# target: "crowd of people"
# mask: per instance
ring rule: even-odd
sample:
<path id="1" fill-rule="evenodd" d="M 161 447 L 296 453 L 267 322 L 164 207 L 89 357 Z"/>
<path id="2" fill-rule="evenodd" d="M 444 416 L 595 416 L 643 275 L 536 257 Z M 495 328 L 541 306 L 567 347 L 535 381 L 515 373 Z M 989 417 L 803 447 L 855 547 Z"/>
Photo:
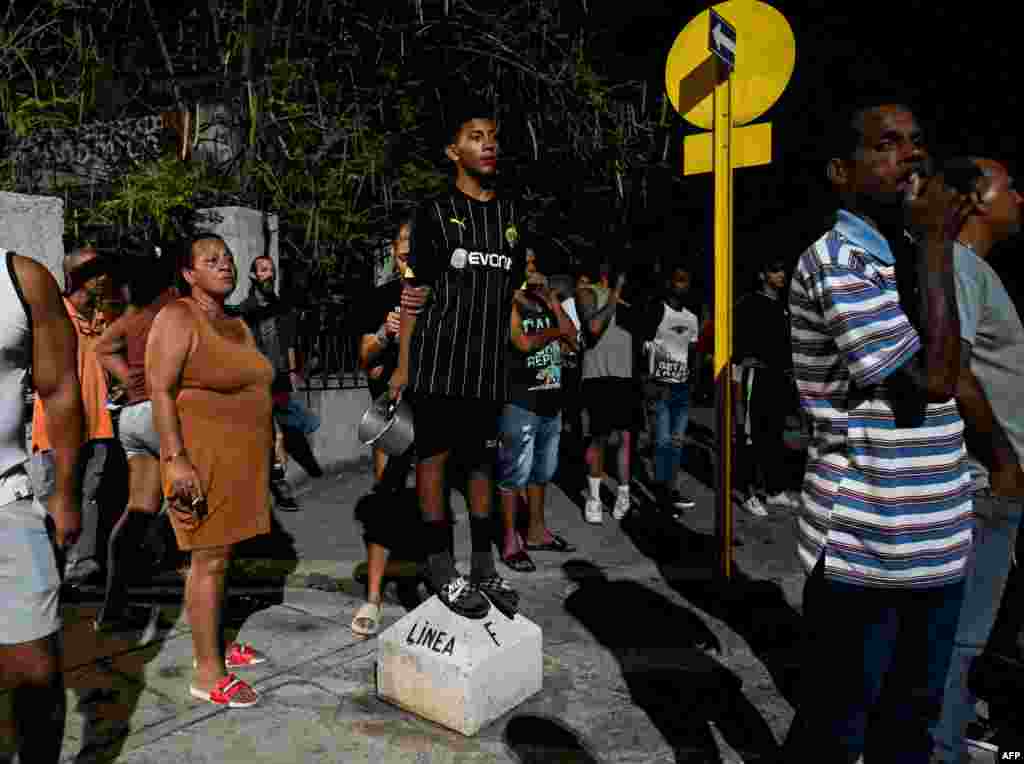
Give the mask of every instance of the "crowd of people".
<path id="1" fill-rule="evenodd" d="M 806 570 L 804 678 L 783 761 L 961 762 L 969 739 L 981 739 L 968 674 L 991 632 L 1010 570 L 1024 493 L 1024 422 L 1014 404 L 1024 373 L 1024 329 L 1002 282 L 986 260 L 995 245 L 1020 231 L 1022 201 L 1003 163 L 970 157 L 935 168 L 910 108 L 873 102 L 837 123 L 826 172 L 842 201 L 834 226 L 800 256 L 791 279 L 785 258 L 763 261 L 754 291 L 736 306 L 738 499 L 757 518 L 772 504 L 796 515 L 799 558 Z M 0 589 L 7 604 L 0 634 L 0 672 L 12 685 L 22 761 L 57 761 L 64 723 L 59 604 L 60 585 L 103 576 L 105 595 L 95 628 L 113 631 L 131 618 L 126 587 L 153 566 L 148 544 L 164 510 L 180 550 L 190 555 L 184 593 L 195 652 L 191 696 L 220 706 L 251 707 L 259 695 L 234 672 L 266 659 L 249 644 L 225 643 L 221 615 L 233 546 L 270 531 L 271 509 L 298 510 L 282 473 L 289 452 L 314 476 L 323 474 L 302 439 L 319 424 L 290 394 L 304 385 L 292 316 L 276 294 L 274 261 L 262 256 L 252 264 L 249 295 L 237 311 L 226 305 L 239 280 L 233 254 L 220 236 L 200 232 L 126 279 L 129 310 L 107 326 L 97 308 L 109 267 L 94 249 L 74 249 L 64 260 L 64 290 L 40 264 L 9 252 L 0 274 Z M 374 497 L 383 510 L 366 523 L 367 598 L 351 619 L 354 633 L 372 637 L 380 627 L 382 588 L 397 524 L 429 589 L 458 616 L 517 613 L 520 596 L 495 563 L 524 574 L 537 569 L 532 554 L 574 552 L 575 546 L 547 523 L 547 488 L 561 470 L 577 472 L 585 521 L 604 523 L 606 461 L 616 479 L 610 515 L 619 521 L 633 510 L 638 431 L 651 432 L 653 507 L 679 521 L 697 502 L 684 485 L 694 360 L 708 351 L 711 330 L 691 301 L 693 270 L 684 259 L 668 264 L 656 293 L 629 292 L 627 269 L 606 263 L 557 276 L 530 227 L 527 204 L 498 184 L 498 126 L 488 105 L 469 101 L 451 113 L 442 145 L 455 175 L 447 193 L 422 202 L 396 223 L 391 249 L 396 274 L 362 305 L 359 356 L 374 401 L 406 404 L 412 413 L 416 442 L 401 454 L 373 450 Z M 465 478 L 471 551 L 467 575 L 455 560 L 447 489 L 457 473 Z M 785 439 L 788 417 L 799 409 L 810 433 L 801 491 L 794 495 Z M 30 372 L 36 395 L 29 454 L 20 392 Z M 404 490 L 414 472 L 416 512 L 386 512 Z M 103 549 L 104 506 L 121 506 Z"/>

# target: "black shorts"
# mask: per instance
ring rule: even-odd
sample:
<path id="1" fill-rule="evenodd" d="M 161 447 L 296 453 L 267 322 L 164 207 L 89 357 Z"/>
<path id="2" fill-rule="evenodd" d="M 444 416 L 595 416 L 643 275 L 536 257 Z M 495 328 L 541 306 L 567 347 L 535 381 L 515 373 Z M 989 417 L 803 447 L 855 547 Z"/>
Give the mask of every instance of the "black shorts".
<path id="1" fill-rule="evenodd" d="M 636 428 L 642 416 L 642 410 L 640 389 L 632 379 L 608 377 L 609 378 L 584 379 L 582 385 L 582 399 L 589 416 L 589 429 L 591 436 L 605 436 L 616 430 L 631 430 Z"/>
<path id="2" fill-rule="evenodd" d="M 416 454 L 422 460 L 450 451 L 468 466 L 474 466 L 494 463 L 499 434 L 499 421 L 503 404 L 490 401 L 409 393 L 414 415 Z"/>

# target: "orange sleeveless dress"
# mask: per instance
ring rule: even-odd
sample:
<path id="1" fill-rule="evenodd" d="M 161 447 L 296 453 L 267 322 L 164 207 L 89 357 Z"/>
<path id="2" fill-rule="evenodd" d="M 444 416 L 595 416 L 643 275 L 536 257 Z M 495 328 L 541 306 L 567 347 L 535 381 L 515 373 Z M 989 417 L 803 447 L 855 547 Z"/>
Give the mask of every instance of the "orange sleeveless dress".
<path id="1" fill-rule="evenodd" d="M 189 550 L 231 545 L 271 531 L 270 462 L 273 439 L 271 385 L 274 374 L 272 365 L 254 344 L 236 342 L 217 333 L 206 314 L 190 299 L 183 299 L 197 320 L 198 345 L 186 360 L 176 402 L 185 449 L 198 474 L 207 504 L 206 515 L 198 526 L 187 528 L 172 521 L 179 548 Z M 164 475 L 164 493 L 169 494 L 170 484 Z M 243 326 L 242 319 L 234 319 Z"/>

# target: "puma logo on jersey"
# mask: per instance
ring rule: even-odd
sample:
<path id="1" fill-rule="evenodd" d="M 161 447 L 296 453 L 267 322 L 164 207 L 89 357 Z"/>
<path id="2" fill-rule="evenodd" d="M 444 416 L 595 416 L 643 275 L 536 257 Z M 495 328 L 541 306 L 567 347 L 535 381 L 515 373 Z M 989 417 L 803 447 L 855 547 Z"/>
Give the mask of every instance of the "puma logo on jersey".
<path id="1" fill-rule="evenodd" d="M 457 225 L 461 228 L 465 228 L 466 223 L 464 219 L 461 219 L 457 217 L 451 217 L 448 221 Z"/>
<path id="2" fill-rule="evenodd" d="M 493 253 L 485 253 L 477 251 L 470 252 L 463 248 L 457 248 L 453 252 L 450 262 L 451 266 L 460 270 L 465 268 L 467 264 L 479 267 L 495 268 L 507 271 L 511 270 L 512 260 L 510 256 Z"/>

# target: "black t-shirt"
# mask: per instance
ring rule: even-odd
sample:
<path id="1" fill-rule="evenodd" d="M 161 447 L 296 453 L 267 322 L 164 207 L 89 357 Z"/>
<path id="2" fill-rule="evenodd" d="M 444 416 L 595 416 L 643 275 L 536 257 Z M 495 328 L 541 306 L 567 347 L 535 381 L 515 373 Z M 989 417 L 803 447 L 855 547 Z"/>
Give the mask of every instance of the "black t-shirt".
<path id="1" fill-rule="evenodd" d="M 737 305 L 734 335 L 734 357 L 737 363 L 750 356 L 769 368 L 782 372 L 792 369 L 792 350 L 790 340 L 790 317 L 785 294 L 773 299 L 762 292 L 754 292 L 741 299 Z"/>
<path id="2" fill-rule="evenodd" d="M 402 279 L 396 279 L 372 290 L 360 310 L 363 321 L 361 335 L 375 334 L 385 321 L 389 312 L 400 311 L 400 299 L 402 288 Z M 387 387 L 391 376 L 398 364 L 399 344 L 398 336 L 394 336 L 388 347 L 379 358 L 377 365 L 383 367 L 383 373 L 376 379 L 369 378 L 369 388 L 374 398 L 379 397 Z"/>
<path id="3" fill-rule="evenodd" d="M 561 344 L 557 340 L 529 353 L 524 353 L 510 343 L 508 353 L 510 394 L 509 401 L 541 416 L 554 416 L 559 412 L 561 401 Z M 527 336 L 539 334 L 547 329 L 558 326 L 557 316 L 545 305 L 532 300 L 526 304 L 518 303 L 523 332 Z"/>
<path id="4" fill-rule="evenodd" d="M 509 342 L 511 301 L 514 291 L 524 282 L 525 258 L 523 208 L 519 201 L 504 197 L 481 203 L 454 189 L 450 193 L 419 205 L 412 223 L 409 265 L 415 282 L 432 286 L 433 297 L 418 318 L 410 349 L 409 389 L 422 393 L 503 403 L 507 398 L 506 350 Z"/>

